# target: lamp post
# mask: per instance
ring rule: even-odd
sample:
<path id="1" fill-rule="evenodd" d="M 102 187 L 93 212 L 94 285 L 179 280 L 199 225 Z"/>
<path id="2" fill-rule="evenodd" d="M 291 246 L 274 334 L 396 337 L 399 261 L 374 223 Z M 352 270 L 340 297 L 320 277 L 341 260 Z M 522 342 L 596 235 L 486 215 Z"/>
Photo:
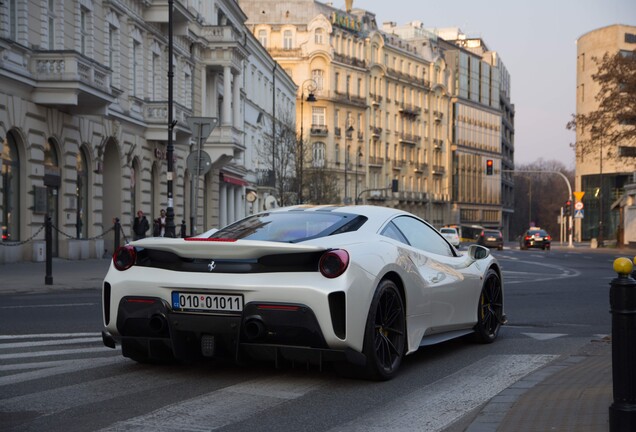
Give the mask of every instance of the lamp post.
<path id="1" fill-rule="evenodd" d="M 176 121 L 173 121 L 173 78 L 174 74 L 173 69 L 173 6 L 174 0 L 168 0 L 168 16 L 169 20 L 168 31 L 168 44 L 169 48 L 168 53 L 168 138 L 166 155 L 167 159 L 167 205 L 166 214 L 165 237 L 175 237 L 174 211 L 173 204 L 173 154 L 174 150 L 173 141 L 173 131 Z"/>
<path id="2" fill-rule="evenodd" d="M 357 206 L 358 203 L 358 169 L 360 166 L 360 160 L 362 156 L 362 152 L 359 148 L 357 154 L 357 155 L 355 175 L 355 201 L 354 201 Z"/>
<path id="3" fill-rule="evenodd" d="M 299 160 L 298 158 L 299 165 L 298 204 L 302 204 L 303 200 L 302 192 L 303 190 L 303 173 L 304 151 L 304 104 L 305 98 L 304 93 L 306 88 L 308 92 L 306 100 L 308 102 L 316 102 L 317 100 L 314 93 L 317 88 L 317 83 L 312 79 L 306 79 L 301 86 L 301 122 L 300 129 L 299 152 Z"/>
<path id="4" fill-rule="evenodd" d="M 344 197 L 343 201 L 345 205 L 349 203 L 348 200 L 348 170 L 349 162 L 350 144 L 347 144 L 345 150 L 345 160 L 344 183 Z M 346 140 L 350 140 L 352 138 L 354 129 L 353 126 L 350 125 L 346 130 L 345 136 Z"/>
<path id="5" fill-rule="evenodd" d="M 603 165 L 602 167 L 603 156 L 602 152 L 603 146 L 603 140 L 602 135 L 599 141 L 600 145 L 599 160 L 599 172 L 600 176 L 599 195 L 599 227 L 598 246 L 603 248 L 603 189 L 602 191 L 603 185 Z"/>

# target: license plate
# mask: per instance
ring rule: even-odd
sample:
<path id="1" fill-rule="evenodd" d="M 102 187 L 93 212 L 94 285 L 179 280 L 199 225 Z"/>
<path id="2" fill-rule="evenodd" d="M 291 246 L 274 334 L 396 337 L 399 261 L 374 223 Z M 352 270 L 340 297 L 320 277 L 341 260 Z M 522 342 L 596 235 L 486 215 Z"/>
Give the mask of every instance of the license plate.
<path id="1" fill-rule="evenodd" d="M 487 240 L 490 241 L 496 241 L 496 238 L 492 237 L 488 237 Z"/>
<path id="2" fill-rule="evenodd" d="M 230 312 L 241 312 L 243 309 L 243 298 L 241 295 L 219 294 L 208 294 L 179 292 L 172 292 L 172 307 L 174 311 L 195 311 L 219 313 Z"/>

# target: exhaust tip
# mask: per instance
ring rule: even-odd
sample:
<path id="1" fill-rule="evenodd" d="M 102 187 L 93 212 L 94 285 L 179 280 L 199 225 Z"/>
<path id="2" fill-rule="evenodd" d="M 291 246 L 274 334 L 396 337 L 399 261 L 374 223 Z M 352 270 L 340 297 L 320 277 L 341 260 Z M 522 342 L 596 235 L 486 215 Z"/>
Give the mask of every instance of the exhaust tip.
<path id="1" fill-rule="evenodd" d="M 149 327 L 153 332 L 160 333 L 164 331 L 167 327 L 167 322 L 166 317 L 160 314 L 155 314 L 150 318 L 149 323 Z"/>
<path id="2" fill-rule="evenodd" d="M 260 316 L 253 316 L 245 319 L 243 325 L 244 332 L 246 337 L 250 340 L 255 340 L 260 339 L 264 337 L 266 333 L 266 328 L 264 322 Z"/>

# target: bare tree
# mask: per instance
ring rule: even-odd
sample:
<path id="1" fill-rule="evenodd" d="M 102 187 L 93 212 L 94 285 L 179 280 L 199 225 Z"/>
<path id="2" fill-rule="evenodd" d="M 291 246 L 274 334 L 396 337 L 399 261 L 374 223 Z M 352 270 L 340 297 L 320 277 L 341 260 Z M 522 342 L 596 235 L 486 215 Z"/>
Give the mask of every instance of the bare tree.
<path id="1" fill-rule="evenodd" d="M 532 224 L 544 228 L 557 240 L 559 232 L 558 216 L 568 197 L 569 192 L 566 184 L 560 175 L 552 173 L 557 170 L 566 176 L 572 185 L 574 181 L 574 172 L 566 168 L 564 164 L 558 161 L 540 159 L 532 163 L 523 165 L 517 164 L 515 168 L 515 210 L 512 220 L 510 230 L 511 235 L 516 236 L 521 235 Z M 526 173 L 522 171 L 535 171 L 546 172 L 546 174 L 538 173 Z"/>
<path id="2" fill-rule="evenodd" d="M 263 174 L 266 179 L 263 183 L 273 188 L 275 195 L 281 206 L 296 204 L 296 190 L 297 144 L 295 132 L 295 125 L 291 112 L 280 110 L 276 119 L 272 119 L 267 126 L 263 144 L 257 151 L 261 166 L 267 167 Z"/>
<path id="3" fill-rule="evenodd" d="M 305 195 L 310 203 L 315 204 L 331 204 L 339 202 L 340 198 L 339 196 L 338 177 L 335 172 L 327 168 L 327 162 L 324 160 L 317 160 L 312 162 L 312 165 L 306 176 L 307 180 L 306 185 L 307 194 Z"/>
<path id="4" fill-rule="evenodd" d="M 599 90 L 595 98 L 598 102 L 598 108 L 593 111 L 572 116 L 572 120 L 566 125 L 568 129 L 577 131 L 577 141 L 574 145 L 577 156 L 584 155 L 598 151 L 598 143 L 601 138 L 607 144 L 607 154 L 611 156 L 618 156 L 618 147 L 629 146 L 636 142 L 636 50 L 634 51 L 620 51 L 614 54 L 607 53 L 601 58 L 595 57 L 591 59 L 597 64 L 597 71 L 591 77 L 599 86 Z"/>

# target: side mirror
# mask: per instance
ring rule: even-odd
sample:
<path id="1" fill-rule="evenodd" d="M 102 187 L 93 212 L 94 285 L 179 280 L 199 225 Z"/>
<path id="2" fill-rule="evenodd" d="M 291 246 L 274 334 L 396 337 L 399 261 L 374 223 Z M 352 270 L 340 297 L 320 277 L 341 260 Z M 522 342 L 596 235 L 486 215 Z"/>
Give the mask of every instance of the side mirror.
<path id="1" fill-rule="evenodd" d="M 489 256 L 490 254 L 490 250 L 483 246 L 473 244 L 469 246 L 468 250 L 468 254 L 470 258 L 476 261 L 476 260 L 480 260 L 485 258 Z"/>

